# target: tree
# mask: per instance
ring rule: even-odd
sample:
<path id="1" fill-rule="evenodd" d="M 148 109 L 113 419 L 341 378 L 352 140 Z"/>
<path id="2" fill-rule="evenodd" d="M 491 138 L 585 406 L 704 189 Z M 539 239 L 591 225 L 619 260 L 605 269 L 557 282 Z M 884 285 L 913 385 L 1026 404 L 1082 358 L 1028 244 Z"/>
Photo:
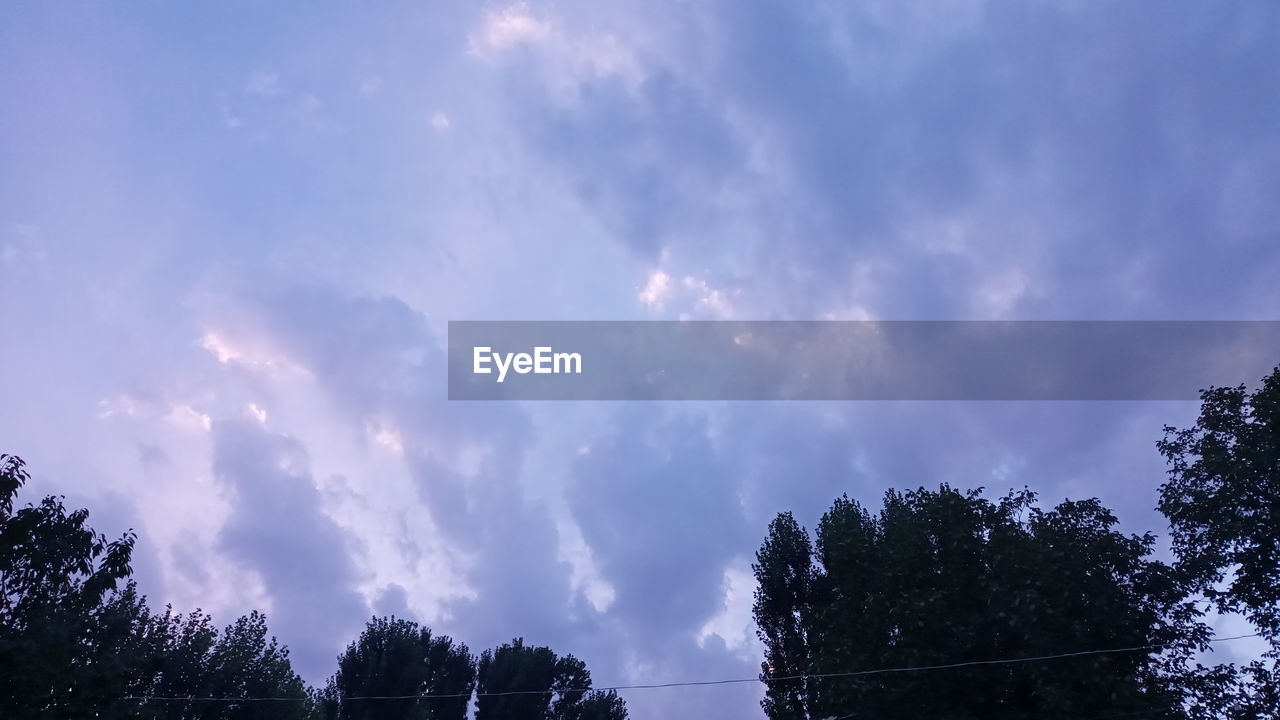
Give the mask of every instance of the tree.
<path id="1" fill-rule="evenodd" d="M 1280 366 L 1251 394 L 1244 385 L 1226 388 L 1210 388 L 1201 392 L 1201 409 L 1195 426 L 1182 430 L 1168 425 L 1158 448 L 1169 464 L 1167 481 L 1160 489 L 1159 509 L 1169 520 L 1178 567 L 1195 590 L 1220 612 L 1243 614 L 1270 644 L 1269 663 L 1255 662 L 1240 670 L 1218 667 L 1215 672 L 1231 674 L 1227 690 L 1213 689 L 1214 693 L 1229 698 L 1233 717 L 1274 717 L 1280 714 Z"/>
<path id="2" fill-rule="evenodd" d="M 765 647 L 765 659 L 762 665 L 762 679 L 801 675 L 809 669 L 807 620 L 801 609 L 810 606 L 814 582 L 813 547 L 807 532 L 797 523 L 791 513 L 780 513 L 770 525 L 767 537 L 757 554 L 753 568 L 758 582 L 753 609 L 757 622 L 757 634 Z M 770 718 L 791 720 L 809 717 L 810 696 L 817 690 L 811 683 L 798 680 L 768 683 L 762 705 Z"/>
<path id="3" fill-rule="evenodd" d="M 460 720 L 466 717 L 467 707 L 476 682 L 475 660 L 465 644 L 455 643 L 447 636 L 434 636 L 431 630 L 411 621 L 389 617 L 370 619 L 363 633 L 339 658 L 339 667 L 322 696 L 322 702 L 330 705 L 330 716 L 346 719 Z M 364 697 L 433 696 L 446 697 L 367 701 L 358 699 Z"/>
<path id="4" fill-rule="evenodd" d="M 304 684 L 289 664 L 288 651 L 267 635 L 266 618 L 258 612 L 242 617 L 219 634 L 207 614 L 152 613 L 132 582 L 116 587 L 129 577 L 133 533 L 111 542 L 87 526 L 88 510 L 67 511 L 60 497 L 46 497 L 41 503 L 14 510 L 16 493 L 29 479 L 23 462 L 15 457 L 0 455 L 0 707 L 7 718 L 76 718 L 93 716 L 202 719 L 304 718 L 309 710 Z M 297 698 L 293 701 L 250 702 L 158 699 L 175 697 L 260 698 Z"/>
<path id="5" fill-rule="evenodd" d="M 110 716 L 211 720 L 306 719 L 311 707 L 304 683 L 291 667 L 287 650 L 268 634 L 265 616 L 257 611 L 243 616 L 220 632 L 213 626 L 211 617 L 198 611 L 183 616 L 168 608 L 162 613 L 152 613 L 132 583 L 108 601 L 98 619 L 97 642 L 110 670 L 112 690 L 102 693 Z"/>
<path id="6" fill-rule="evenodd" d="M 101 676 L 110 664 L 102 654 L 103 645 L 93 641 L 95 621 L 109 592 L 129 574 L 134 535 L 130 532 L 113 541 L 87 527 L 88 512 L 82 509 L 68 512 L 61 497 L 45 497 L 41 503 L 14 510 L 17 491 L 30 480 L 21 458 L 0 454 L 0 704 L 8 718 L 89 716 L 107 700 L 97 693 L 112 684 Z"/>
<path id="7" fill-rule="evenodd" d="M 476 720 L 625 720 L 627 714 L 624 701 L 613 691 L 591 691 L 591 676 L 584 663 L 572 655 L 559 657 L 548 647 L 525 646 L 523 638 L 516 638 L 510 643 L 482 653 L 479 664 Z"/>
<path id="8" fill-rule="evenodd" d="M 552 687 L 555 681 L 557 656 L 549 647 L 531 647 L 524 644 L 523 638 L 516 638 L 512 642 L 484 652 L 479 660 L 478 687 L 479 694 L 476 709 L 476 720 L 543 720 L 549 712 L 553 693 Z M 494 693 L 518 693 L 495 696 Z"/>
<path id="9" fill-rule="evenodd" d="M 152 615 L 151 630 L 145 634 L 162 640 L 150 674 L 142 676 L 139 682 L 149 691 L 135 694 L 159 697 L 223 698 L 219 700 L 153 701 L 142 706 L 150 717 L 173 718 L 198 718 L 210 720 L 301 719 L 309 714 L 308 694 L 301 679 L 292 669 L 287 650 L 268 634 L 265 615 L 256 611 L 240 618 L 219 632 L 213 627 L 211 617 L 198 611 L 182 616 L 167 608 L 163 614 Z"/>
<path id="10" fill-rule="evenodd" d="M 551 689 L 555 696 L 547 716 L 548 720 L 625 720 L 627 716 L 625 702 L 613 691 L 588 690 L 592 684 L 591 676 L 583 661 L 570 654 L 557 659 L 555 675 Z"/>
<path id="11" fill-rule="evenodd" d="M 1197 589 L 1214 602 L 1221 612 L 1241 612 L 1270 639 L 1274 647 L 1280 648 L 1280 368 L 1276 369 L 1256 392 L 1249 394 L 1244 385 L 1231 388 L 1211 388 L 1201 393 L 1202 406 L 1196 425 L 1186 430 L 1165 426 L 1165 438 L 1157 445 L 1169 464 L 1169 480 L 1160 488 L 1160 509 L 1170 521 L 1174 545 L 1181 567 L 1197 582 Z"/>
<path id="12" fill-rule="evenodd" d="M 297 702 L 281 700 L 214 703 L 203 709 L 200 717 L 238 720 L 303 718 L 307 712 L 307 695 L 304 683 L 291 667 L 288 649 L 280 646 L 275 637 L 269 637 L 265 615 L 254 610 L 225 628 L 217 639 L 207 660 L 205 680 L 200 691 L 209 697 L 257 699 L 266 698 L 296 698 Z"/>
<path id="13" fill-rule="evenodd" d="M 551 689 L 555 694 L 548 716 L 557 720 L 580 720 L 583 700 L 587 688 L 591 688 L 591 676 L 584 663 L 573 655 L 557 658 Z"/>
<path id="14" fill-rule="evenodd" d="M 585 695 L 581 701 L 577 716 L 578 720 L 626 720 L 628 716 L 625 702 L 614 690 L 593 690 Z"/>
<path id="15" fill-rule="evenodd" d="M 936 491 L 889 492 L 876 516 L 846 497 L 839 498 L 819 522 L 814 551 L 806 534 L 788 514 L 776 518 L 758 555 L 755 570 L 760 586 L 754 609 L 767 656 L 765 710 L 770 718 L 1075 718 L 1138 710 L 1175 717 L 1180 710 L 1180 689 L 1168 680 L 1167 669 L 1184 659 L 1205 635 L 1172 569 L 1150 558 L 1153 535 L 1128 536 L 1113 530 L 1116 520 L 1098 501 L 1066 502 L 1048 511 L 1038 508 L 1030 491 L 1012 493 L 994 504 L 977 491 L 961 492 L 945 486 Z M 931 672 L 899 672 L 801 682 L 780 678 L 800 674 L 842 673 L 1163 645 L 1176 646 L 1165 654 L 1151 650 L 1087 655 L 1051 661 L 972 666 Z"/>

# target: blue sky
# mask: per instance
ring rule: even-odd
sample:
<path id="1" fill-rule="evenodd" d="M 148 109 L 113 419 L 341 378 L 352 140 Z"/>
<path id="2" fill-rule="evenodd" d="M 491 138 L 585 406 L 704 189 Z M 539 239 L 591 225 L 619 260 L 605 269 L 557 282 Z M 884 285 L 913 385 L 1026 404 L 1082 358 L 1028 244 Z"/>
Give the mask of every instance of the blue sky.
<path id="1" fill-rule="evenodd" d="M 219 621 L 263 608 L 306 678 L 318 683 L 371 612 L 410 615 L 479 649 L 519 635 L 586 658 L 598 683 L 753 676 L 760 658 L 750 621 L 750 560 L 773 513 L 791 509 L 809 526 L 841 491 L 874 505 L 885 488 L 948 482 L 1000 491 L 1029 484 L 1048 500 L 1099 495 L 1131 529 L 1162 529 L 1153 507 L 1163 468 L 1154 446 L 1162 425 L 1192 420 L 1194 403 L 452 404 L 445 399 L 444 328 L 449 319 L 1272 319 L 1280 307 L 1280 6 L 1271 3 L 870 2 L 248 4 L 7 4 L 0 12 L 0 354 L 0 450 L 25 456 L 37 475 L 34 492 L 58 492 L 91 509 L 101 530 L 138 529 L 137 577 L 154 602 L 212 611 Z M 758 716 L 756 687 L 739 686 L 629 694 L 635 718 Z"/>

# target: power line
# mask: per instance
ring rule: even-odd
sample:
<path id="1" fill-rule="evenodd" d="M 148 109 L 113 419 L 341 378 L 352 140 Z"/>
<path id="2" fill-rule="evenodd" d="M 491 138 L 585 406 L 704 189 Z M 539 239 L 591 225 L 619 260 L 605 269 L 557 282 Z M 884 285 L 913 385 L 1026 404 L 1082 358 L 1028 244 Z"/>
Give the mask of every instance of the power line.
<path id="1" fill-rule="evenodd" d="M 1139 707 L 1133 707 L 1129 709 L 1103 715 L 1094 715 L 1082 718 L 1076 720 L 1112 720 L 1120 718 L 1131 718 L 1144 715 L 1154 718 L 1162 718 L 1170 715 L 1174 712 L 1166 705 L 1147 705 Z M 822 718 L 821 720 L 851 720 L 864 714 L 857 712 L 835 717 Z"/>
<path id="2" fill-rule="evenodd" d="M 980 666 L 1042 661 L 1092 655 L 1112 654 L 1168 648 L 1178 643 L 1164 643 L 1151 645 L 1112 649 L 1083 651 L 1050 655 L 1008 659 L 972 661 L 926 666 L 912 666 L 861 671 L 785 676 L 768 679 L 775 680 L 815 679 L 841 677 L 851 677 L 913 671 L 947 669 L 974 666 Z M 1261 636 L 1260 632 L 1242 635 L 1212 639 L 1208 642 L 1223 642 Z"/>
<path id="3" fill-rule="evenodd" d="M 1144 715 L 1155 718 L 1167 717 L 1173 713 L 1165 706 L 1148 705 L 1140 709 L 1135 709 L 1103 715 L 1096 715 L 1085 718 L 1080 718 L 1076 720 L 1112 720 L 1120 718 L 1131 718 Z M 824 720 L 851 720 L 858 717 L 863 713 L 854 713 L 846 715 L 821 719 Z"/>
<path id="4" fill-rule="evenodd" d="M 966 667 L 1036 662 L 1085 656 L 1134 652 L 1172 647 L 1178 643 L 1163 643 L 1150 645 L 1098 650 L 1093 650 L 1029 657 L 972 661 L 922 666 L 908 666 L 857 671 L 792 675 L 762 679 L 758 677 L 700 681 L 684 681 L 661 683 L 622 685 L 593 688 L 569 688 L 558 691 L 565 693 L 574 692 L 640 690 L 682 687 L 696 687 L 813 679 L 860 677 L 894 673 L 950 669 Z M 357 696 L 341 698 L 342 702 L 353 701 L 407 700 L 414 699 L 451 699 L 477 697 L 495 697 L 529 695 L 549 695 L 556 691 L 546 689 L 479 693 L 419 694 L 388 696 Z M 305 701 L 306 697 L 260 697 L 256 698 L 175 696 L 123 696 L 122 701 L 212 701 L 235 702 L 264 701 Z M 1260 632 L 1208 640 L 1213 643 L 1260 637 Z"/>

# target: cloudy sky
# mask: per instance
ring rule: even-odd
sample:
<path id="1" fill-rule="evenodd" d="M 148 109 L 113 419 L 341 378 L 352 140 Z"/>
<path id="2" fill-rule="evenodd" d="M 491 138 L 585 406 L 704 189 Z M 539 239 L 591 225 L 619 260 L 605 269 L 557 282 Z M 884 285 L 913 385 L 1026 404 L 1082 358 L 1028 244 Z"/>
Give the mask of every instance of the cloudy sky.
<path id="1" fill-rule="evenodd" d="M 885 488 L 951 483 L 1000 491 L 1029 484 L 1048 500 L 1099 495 L 1132 530 L 1161 528 L 1153 506 L 1164 467 L 1154 447 L 1162 425 L 1192 420 L 1195 403 L 451 403 L 445 399 L 444 323 L 454 319 L 1276 319 L 1280 312 L 1280 5 L 1273 3 L 903 2 L 528 2 L 524 3 L 7 4 L 0 13 L 0 451 L 24 455 L 37 477 L 31 493 L 63 492 L 107 532 L 138 529 L 137 576 L 154 603 L 210 610 L 220 622 L 263 608 L 306 679 L 319 683 L 372 612 L 412 616 L 479 649 L 517 636 L 586 658 L 598 684 L 748 677 L 758 672 L 749 562 L 773 513 L 791 509 L 809 527 L 839 492 L 875 504 Z M 758 687 L 734 686 L 628 693 L 634 718 L 756 717 Z"/>

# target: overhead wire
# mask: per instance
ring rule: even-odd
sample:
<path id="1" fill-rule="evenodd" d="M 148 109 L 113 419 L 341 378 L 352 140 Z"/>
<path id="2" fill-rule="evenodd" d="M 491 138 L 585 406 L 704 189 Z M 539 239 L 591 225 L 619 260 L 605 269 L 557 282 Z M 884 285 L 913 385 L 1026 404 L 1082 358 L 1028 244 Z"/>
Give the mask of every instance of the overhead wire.
<path id="1" fill-rule="evenodd" d="M 426 699 L 451 699 L 477 697 L 496 697 L 530 695 L 548 695 L 554 692 L 626 691 L 686 687 L 698 687 L 755 683 L 768 684 L 774 682 L 799 680 L 862 677 L 894 673 L 932 671 L 968 667 L 1038 662 L 1086 656 L 1135 652 L 1170 648 L 1179 643 L 1164 643 L 1130 647 L 1080 651 L 1027 657 L 969 661 L 932 665 L 906 666 L 842 672 L 797 674 L 788 676 L 739 678 L 698 681 L 681 681 L 580 688 L 568 688 L 556 691 L 546 690 L 524 690 L 489 692 L 371 696 L 352 696 L 341 698 L 342 701 L 372 701 Z M 240 702 L 265 701 L 306 701 L 307 697 L 210 697 L 188 696 L 123 696 L 122 701 L 205 701 Z M 1260 632 L 1207 640 L 1213 643 L 1260 637 Z"/>

